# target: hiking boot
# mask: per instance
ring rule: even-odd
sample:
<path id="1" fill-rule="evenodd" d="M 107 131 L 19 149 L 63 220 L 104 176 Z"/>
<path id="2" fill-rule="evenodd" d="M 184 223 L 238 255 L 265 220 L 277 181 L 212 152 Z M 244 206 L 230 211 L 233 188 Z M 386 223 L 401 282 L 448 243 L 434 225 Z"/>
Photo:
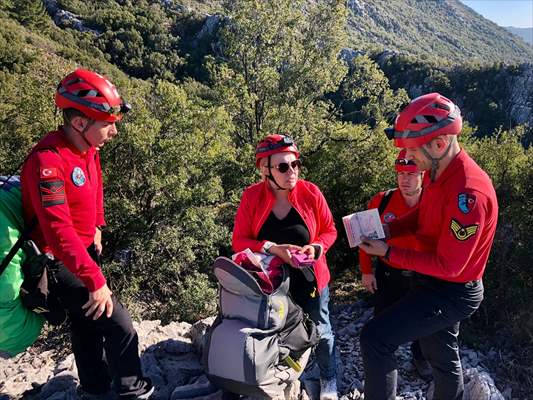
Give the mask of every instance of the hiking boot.
<path id="1" fill-rule="evenodd" d="M 141 378 L 141 386 L 136 389 L 128 393 L 121 393 L 119 397 L 120 400 L 147 400 L 151 397 L 154 392 L 155 388 L 152 383 L 150 379 L 145 377 L 146 378 Z"/>
<path id="2" fill-rule="evenodd" d="M 155 388 L 150 382 L 150 386 L 146 389 L 148 390 L 143 394 L 136 396 L 135 400 L 145 400 L 150 399 L 150 398 L 154 392 Z"/>
<path id="3" fill-rule="evenodd" d="M 414 357 L 412 361 L 418 374 L 422 379 L 427 380 L 432 378 L 432 368 L 429 362 L 423 359 L 415 359 Z"/>
<path id="4" fill-rule="evenodd" d="M 338 400 L 336 377 L 332 377 L 334 378 L 326 379 L 320 379 L 320 400 Z"/>

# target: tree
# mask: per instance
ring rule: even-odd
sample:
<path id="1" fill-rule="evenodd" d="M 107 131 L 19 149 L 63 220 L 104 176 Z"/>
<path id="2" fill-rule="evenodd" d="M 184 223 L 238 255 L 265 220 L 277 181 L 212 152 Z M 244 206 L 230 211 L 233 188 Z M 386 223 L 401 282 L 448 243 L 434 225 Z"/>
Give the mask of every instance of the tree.
<path id="1" fill-rule="evenodd" d="M 113 287 L 125 297 L 142 307 L 150 305 L 143 313 L 145 318 L 180 319 L 195 320 L 212 314 L 216 298 L 214 286 L 207 275 L 213 261 L 223 248 L 228 247 L 230 235 L 226 218 L 226 203 L 223 183 L 225 172 L 234 161 L 234 150 L 229 133 L 232 125 L 224 109 L 202 98 L 200 94 L 208 89 L 194 82 L 188 82 L 180 86 L 164 81 L 158 81 L 151 85 L 134 86 L 133 110 L 130 121 L 125 123 L 117 140 L 102 150 L 106 175 L 106 197 L 107 219 L 109 224 L 107 252 L 116 255 L 107 268 L 112 277 Z"/>
<path id="2" fill-rule="evenodd" d="M 349 72 L 344 79 L 336 96 L 333 97 L 336 101 L 337 106 L 342 110 L 342 116 L 344 120 L 350 121 L 356 123 L 367 123 L 374 126 L 381 120 L 390 120 L 409 99 L 404 89 L 399 89 L 394 92 L 390 88 L 388 79 L 376 63 L 367 56 L 363 55 L 354 58 Z"/>
<path id="3" fill-rule="evenodd" d="M 50 30 L 51 24 L 50 18 L 47 13 L 42 1 L 28 0 L 13 0 L 13 4 L 12 9 L 17 19 L 22 25 L 41 31 L 45 31 Z"/>
<path id="4" fill-rule="evenodd" d="M 278 1 L 241 0 L 225 2 L 225 11 L 229 15 L 220 33 L 220 39 L 223 56 L 211 65 L 213 86 L 218 91 L 221 103 L 225 105 L 235 125 L 234 133 L 236 142 L 239 146 L 254 145 L 261 136 L 269 132 L 286 132 L 296 137 L 305 146 L 310 145 L 310 136 L 317 144 L 324 133 L 324 124 L 333 119 L 330 110 L 331 104 L 323 97 L 326 93 L 336 90 L 346 71 L 345 67 L 337 57 L 344 39 L 345 10 L 343 1 L 337 0 L 314 2 L 284 0 Z"/>

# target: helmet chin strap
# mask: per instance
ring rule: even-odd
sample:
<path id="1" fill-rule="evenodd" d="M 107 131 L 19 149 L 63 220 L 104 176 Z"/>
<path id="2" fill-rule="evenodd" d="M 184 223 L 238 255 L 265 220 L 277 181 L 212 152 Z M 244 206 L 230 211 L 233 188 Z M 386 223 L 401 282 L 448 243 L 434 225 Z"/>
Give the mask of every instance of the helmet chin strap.
<path id="1" fill-rule="evenodd" d="M 91 127 L 94 122 L 94 120 L 90 119 L 92 120 L 88 120 L 88 124 L 81 130 L 74 128 L 76 131 L 80 133 L 80 136 L 85 142 L 88 146 L 90 148 L 95 146 L 87 140 L 86 134 L 87 130 Z"/>
<path id="2" fill-rule="evenodd" d="M 271 156 L 268 156 L 268 165 L 269 175 L 266 177 L 276 185 L 276 190 L 287 190 L 287 188 L 284 188 L 280 186 L 270 172 L 272 167 L 271 166 Z"/>
<path id="3" fill-rule="evenodd" d="M 446 149 L 442 156 L 437 158 L 431 156 L 427 150 L 425 149 L 423 145 L 420 147 L 423 153 L 426 157 L 426 158 L 430 160 L 432 164 L 430 172 L 430 176 L 431 182 L 434 182 L 436 178 L 437 171 L 439 167 L 439 163 L 449 152 L 450 151 L 453 140 L 450 140 Z"/>

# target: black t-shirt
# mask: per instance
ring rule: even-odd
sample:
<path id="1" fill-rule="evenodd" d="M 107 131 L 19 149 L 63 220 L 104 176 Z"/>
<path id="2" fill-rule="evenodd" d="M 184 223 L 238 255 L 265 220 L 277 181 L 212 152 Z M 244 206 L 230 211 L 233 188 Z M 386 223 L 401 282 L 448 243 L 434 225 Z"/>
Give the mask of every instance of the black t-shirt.
<path id="1" fill-rule="evenodd" d="M 291 244 L 299 246 L 303 246 L 309 244 L 310 240 L 310 234 L 303 220 L 297 211 L 292 207 L 286 217 L 280 220 L 271 212 L 261 228 L 258 235 L 258 240 L 265 240 L 280 244 Z"/>
<path id="2" fill-rule="evenodd" d="M 310 234 L 308 229 L 299 213 L 292 207 L 286 217 L 280 220 L 271 212 L 261 228 L 258 235 L 258 240 L 265 240 L 273 242 L 277 244 L 290 244 L 302 247 L 310 243 Z M 315 289 L 316 285 L 316 281 L 310 282 L 307 281 L 301 271 L 291 267 L 289 268 L 290 274 L 290 291 L 294 299 L 297 303 L 302 304 Z"/>

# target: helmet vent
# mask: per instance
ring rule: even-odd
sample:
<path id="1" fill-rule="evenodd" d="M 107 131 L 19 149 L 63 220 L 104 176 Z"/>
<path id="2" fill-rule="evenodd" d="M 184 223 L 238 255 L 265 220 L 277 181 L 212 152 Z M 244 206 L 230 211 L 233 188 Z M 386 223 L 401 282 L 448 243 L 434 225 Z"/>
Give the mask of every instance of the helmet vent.
<path id="1" fill-rule="evenodd" d="M 443 110 L 450 111 L 450 107 L 444 104 L 436 103 L 435 103 L 431 106 L 434 108 L 438 108 Z"/>
<path id="2" fill-rule="evenodd" d="M 85 97 L 101 97 L 99 92 L 97 90 L 91 89 L 89 90 L 80 90 L 74 93 L 76 96 L 84 98 Z"/>
<path id="3" fill-rule="evenodd" d="M 438 122 L 437 118 L 435 116 L 429 115 L 417 115 L 411 122 L 411 123 L 428 124 L 433 124 Z"/>

